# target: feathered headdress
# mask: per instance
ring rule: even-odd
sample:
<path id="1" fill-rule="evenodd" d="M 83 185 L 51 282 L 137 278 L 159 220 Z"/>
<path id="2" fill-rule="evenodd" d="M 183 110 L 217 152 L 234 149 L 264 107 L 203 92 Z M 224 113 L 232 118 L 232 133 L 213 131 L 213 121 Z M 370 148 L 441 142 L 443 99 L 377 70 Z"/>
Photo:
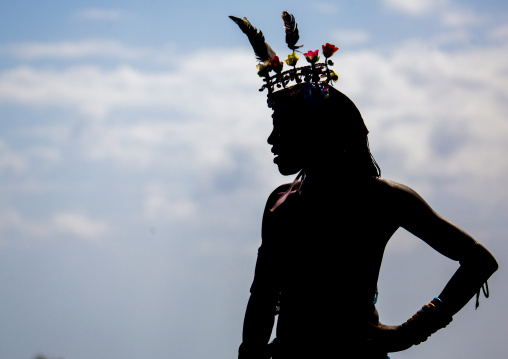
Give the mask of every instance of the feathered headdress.
<path id="1" fill-rule="evenodd" d="M 263 91 L 266 87 L 269 95 L 275 91 L 275 88 L 287 88 L 290 82 L 294 82 L 297 84 L 313 84 L 314 87 L 320 87 L 324 89 L 329 85 L 338 80 L 338 76 L 334 71 L 329 69 L 329 65 L 333 65 L 333 62 L 329 59 L 338 49 L 335 45 L 327 43 L 321 47 L 325 58 L 325 62 L 318 63 L 320 57 L 318 56 L 319 50 L 309 51 L 303 54 L 307 61 L 310 65 L 296 68 L 296 65 L 299 59 L 295 52 L 304 45 L 297 45 L 300 38 L 299 33 L 298 26 L 293 15 L 284 10 L 282 16 L 286 37 L 286 42 L 289 48 L 293 51 L 284 62 L 281 62 L 275 52 L 265 40 L 263 33 L 255 28 L 245 17 L 241 19 L 233 16 L 229 16 L 240 28 L 247 36 L 255 52 L 256 58 L 259 62 L 257 66 L 259 76 L 263 77 L 264 83 L 260 90 Z M 282 71 L 284 63 L 293 68 L 286 71 Z"/>
<path id="2" fill-rule="evenodd" d="M 288 13 L 286 10 L 282 14 L 282 18 L 284 22 L 284 26 L 286 34 L 286 42 L 289 48 L 294 51 L 303 46 L 304 45 L 297 46 L 296 44 L 299 40 L 299 33 L 297 24 L 293 15 Z"/>
<path id="3" fill-rule="evenodd" d="M 260 63 L 258 66 L 258 70 L 265 67 L 270 65 L 273 58 L 276 57 L 276 53 L 265 40 L 263 33 L 259 31 L 248 21 L 246 17 L 242 19 L 233 16 L 229 16 L 240 28 L 247 36 L 253 48 L 256 58 Z"/>

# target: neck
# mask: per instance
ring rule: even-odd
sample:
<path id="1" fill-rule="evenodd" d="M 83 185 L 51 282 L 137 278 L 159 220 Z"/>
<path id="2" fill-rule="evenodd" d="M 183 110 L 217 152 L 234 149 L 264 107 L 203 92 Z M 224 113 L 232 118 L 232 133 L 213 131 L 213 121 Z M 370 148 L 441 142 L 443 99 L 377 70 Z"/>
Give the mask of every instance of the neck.
<path id="1" fill-rule="evenodd" d="M 307 167 L 303 169 L 305 182 L 305 185 L 309 187 L 320 187 L 332 185 L 337 185 L 341 183 L 357 184 L 370 177 L 365 176 L 356 171 L 352 170 L 348 171 L 341 167 L 337 166 L 325 166 L 321 167 Z"/>
<path id="2" fill-rule="evenodd" d="M 338 179 L 343 177 L 343 173 L 337 168 L 325 168 L 307 167 L 303 169 L 305 181 L 306 185 L 312 186 L 316 185 L 317 186 L 321 186 L 325 185 L 331 181 L 335 181 Z"/>

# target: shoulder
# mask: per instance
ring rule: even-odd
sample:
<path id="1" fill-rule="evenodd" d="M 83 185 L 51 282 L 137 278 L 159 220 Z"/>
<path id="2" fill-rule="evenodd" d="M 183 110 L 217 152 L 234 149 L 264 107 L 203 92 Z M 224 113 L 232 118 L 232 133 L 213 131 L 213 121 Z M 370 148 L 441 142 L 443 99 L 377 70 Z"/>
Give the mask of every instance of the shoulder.
<path id="1" fill-rule="evenodd" d="M 273 208 L 273 207 L 282 194 L 289 190 L 291 184 L 287 183 L 279 186 L 275 189 L 272 192 L 269 196 L 265 206 L 262 222 L 262 236 L 263 244 L 266 246 L 267 243 L 273 243 L 273 240 L 269 238 L 277 238 L 276 232 L 278 227 L 277 225 L 280 221 L 280 211 L 273 212 L 269 210 Z"/>
<path id="2" fill-rule="evenodd" d="M 265 208 L 265 212 L 267 211 L 274 206 L 276 202 L 280 197 L 282 193 L 284 193 L 290 189 L 291 183 L 287 183 L 279 186 L 275 189 L 272 191 L 267 200 Z"/>
<path id="3" fill-rule="evenodd" d="M 372 187 L 377 191 L 385 194 L 390 196 L 394 199 L 398 198 L 402 200 L 402 199 L 406 199 L 415 198 L 421 199 L 421 196 L 413 189 L 406 185 L 393 181 L 386 179 L 377 178 L 373 182 Z"/>
<path id="4" fill-rule="evenodd" d="M 417 214 L 420 215 L 433 215 L 433 210 L 423 198 L 415 190 L 408 186 L 397 182 L 385 179 L 375 179 L 371 187 L 373 188 L 373 193 L 380 203 L 382 203 L 386 209 L 390 209 L 392 213 L 401 219 Z"/>
<path id="5" fill-rule="evenodd" d="M 402 184 L 394 181 L 382 178 L 377 178 L 373 180 L 374 186 L 376 186 L 380 189 L 382 189 L 390 191 L 403 191 L 412 190 L 407 186 Z"/>
<path id="6" fill-rule="evenodd" d="M 401 226 L 421 238 L 425 237 L 424 232 L 426 231 L 422 227 L 432 228 L 437 228 L 444 220 L 415 190 L 403 184 L 383 179 L 379 181 L 378 185 L 384 189 L 388 195 L 386 203 L 388 202 L 393 214 Z"/>

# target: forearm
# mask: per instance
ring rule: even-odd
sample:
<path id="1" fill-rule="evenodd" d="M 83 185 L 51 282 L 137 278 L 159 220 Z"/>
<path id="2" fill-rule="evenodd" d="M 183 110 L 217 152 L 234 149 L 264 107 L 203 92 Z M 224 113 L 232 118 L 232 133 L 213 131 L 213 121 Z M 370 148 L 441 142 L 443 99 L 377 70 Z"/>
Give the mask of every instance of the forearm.
<path id="1" fill-rule="evenodd" d="M 276 300 L 275 296 L 253 293 L 249 299 L 244 320 L 243 333 L 243 343 L 256 346 L 266 345 L 270 338 L 274 323 L 274 319 Z"/>
<path id="2" fill-rule="evenodd" d="M 492 255 L 480 244 L 474 240 L 471 236 L 455 225 L 437 214 L 417 193 L 410 189 L 400 185 L 395 190 L 395 195 L 400 201 L 398 208 L 405 209 L 399 213 L 401 220 L 401 226 L 424 241 L 441 254 L 449 258 L 460 262 L 460 267 L 452 277 L 438 297 L 427 304 L 404 323 L 398 326 L 380 326 L 379 338 L 384 339 L 385 348 L 389 351 L 396 351 L 406 349 L 425 340 L 431 335 L 451 322 L 454 315 L 467 304 L 474 295 L 479 292 L 486 281 L 498 269 L 498 264 Z"/>
<path id="3" fill-rule="evenodd" d="M 498 266 L 497 262 L 487 249 L 477 242 L 474 249 L 466 259 L 461 261 L 461 265 L 445 287 L 439 296 L 443 303 L 447 313 L 451 316 L 455 315 L 459 310 L 463 308 L 476 293 L 480 290 L 482 286 L 493 273 L 497 270 Z"/>
<path id="4" fill-rule="evenodd" d="M 498 266 L 497 262 L 487 249 L 480 244 L 475 242 L 461 259 L 461 266 L 452 277 L 445 287 L 441 294 L 430 303 L 426 305 L 401 326 L 402 341 L 408 344 L 418 344 L 426 339 L 438 330 L 445 327 L 452 321 L 452 317 L 461 309 L 465 306 L 474 295 L 480 291 L 482 286 L 493 273 L 497 270 Z"/>
<path id="5" fill-rule="evenodd" d="M 257 293 L 252 293 L 247 306 L 244 322 L 243 331 L 243 340 L 240 346 L 238 359 L 267 359 L 270 357 L 267 344 L 270 338 L 273 327 L 274 321 L 276 298 L 269 295 Z"/>
<path id="6" fill-rule="evenodd" d="M 449 324 L 456 313 L 467 304 L 472 297 L 478 292 L 487 280 L 498 268 L 498 264 L 492 255 L 480 244 L 476 243 L 468 255 L 461 260 L 461 266 L 452 277 L 438 298 L 434 300 L 400 326 L 379 325 L 380 332 L 377 337 L 382 348 L 389 352 L 404 350 L 427 339 L 433 333 Z"/>

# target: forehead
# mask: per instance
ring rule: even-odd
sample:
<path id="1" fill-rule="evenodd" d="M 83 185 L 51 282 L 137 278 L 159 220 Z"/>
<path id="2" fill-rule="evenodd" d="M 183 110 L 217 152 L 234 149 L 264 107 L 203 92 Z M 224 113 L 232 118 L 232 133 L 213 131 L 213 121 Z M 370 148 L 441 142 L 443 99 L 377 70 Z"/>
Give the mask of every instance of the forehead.
<path id="1" fill-rule="evenodd" d="M 295 133 L 295 131 L 300 132 L 303 130 L 305 132 L 308 126 L 308 122 L 306 117 L 301 113 L 294 112 L 292 113 L 288 111 L 275 110 L 272 115 L 273 122 L 273 126 L 274 130 L 278 131 L 282 131 L 286 133 Z"/>
<path id="2" fill-rule="evenodd" d="M 295 111 L 291 109 L 287 108 L 282 108 L 278 107 L 273 110 L 272 117 L 274 126 L 277 125 L 282 126 L 288 124 L 292 122 L 297 122 L 299 121 L 299 117 Z"/>

